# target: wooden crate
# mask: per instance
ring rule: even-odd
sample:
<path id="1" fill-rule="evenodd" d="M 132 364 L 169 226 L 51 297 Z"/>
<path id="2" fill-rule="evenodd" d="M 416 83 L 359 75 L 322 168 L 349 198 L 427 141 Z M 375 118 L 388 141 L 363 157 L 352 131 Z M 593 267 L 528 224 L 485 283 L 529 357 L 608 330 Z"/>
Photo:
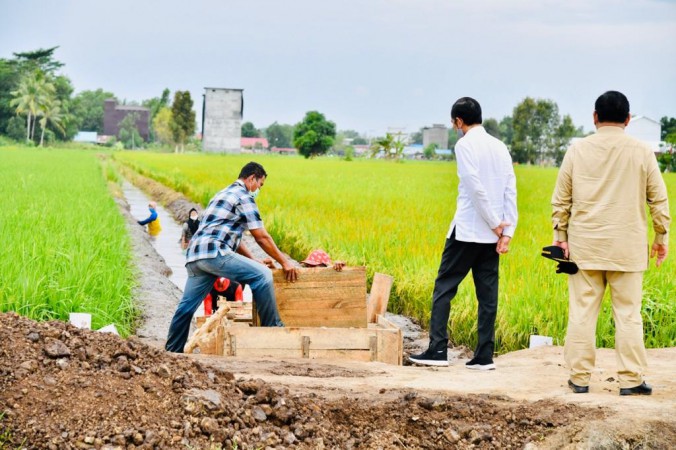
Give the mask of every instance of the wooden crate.
<path id="1" fill-rule="evenodd" d="M 366 267 L 345 267 L 341 272 L 337 272 L 331 268 L 306 268 L 298 269 L 299 274 L 298 281 L 291 283 L 286 281 L 282 270 L 273 270 L 273 278 L 278 309 L 281 319 L 287 327 L 356 327 L 367 328 L 366 281 Z"/>
<path id="2" fill-rule="evenodd" d="M 377 361 L 401 366 L 403 359 L 403 345 L 401 329 L 381 316 L 377 316 L 377 323 L 371 324 L 364 328 L 286 327 L 282 328 L 252 327 L 243 326 L 229 322 L 216 327 L 215 331 L 198 346 L 201 354 L 246 357 L 299 358 L 320 359 L 337 359 L 363 361 Z"/>

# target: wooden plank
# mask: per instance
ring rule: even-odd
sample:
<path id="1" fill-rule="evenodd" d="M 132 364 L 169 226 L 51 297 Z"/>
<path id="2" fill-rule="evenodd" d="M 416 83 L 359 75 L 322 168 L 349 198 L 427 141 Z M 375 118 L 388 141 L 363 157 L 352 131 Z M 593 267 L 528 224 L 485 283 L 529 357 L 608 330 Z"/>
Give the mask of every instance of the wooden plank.
<path id="1" fill-rule="evenodd" d="M 370 356 L 370 360 L 372 361 L 376 361 L 377 359 L 377 354 L 378 336 L 374 335 L 369 337 Z"/>
<path id="2" fill-rule="evenodd" d="M 230 307 L 230 311 L 227 314 L 227 318 L 236 322 L 252 322 L 252 302 L 229 302 L 226 304 Z M 210 316 L 195 316 L 196 327 L 199 328 L 203 325 Z"/>
<path id="3" fill-rule="evenodd" d="M 375 323 L 378 315 L 382 315 L 386 312 L 393 283 L 393 277 L 379 273 L 375 273 L 368 301 L 367 310 L 368 323 Z"/>
<path id="4" fill-rule="evenodd" d="M 302 352 L 303 358 L 309 358 L 310 348 L 310 344 L 311 340 L 310 337 L 306 336 L 302 336 Z"/>
<path id="5" fill-rule="evenodd" d="M 230 323 L 217 329 L 208 336 L 221 342 L 205 342 L 204 350 L 229 356 L 250 357 L 299 358 L 322 359 L 343 359 L 359 361 L 378 361 L 390 364 L 401 364 L 403 359 L 403 344 L 401 330 L 379 315 L 377 324 L 369 324 L 368 328 L 267 327 L 244 327 Z"/>
<path id="6" fill-rule="evenodd" d="M 257 310 L 256 306 L 255 299 L 253 299 L 252 306 L 252 326 L 256 327 L 260 326 L 260 319 Z"/>
<path id="7" fill-rule="evenodd" d="M 233 357 L 237 355 L 237 336 L 231 334 L 229 335 L 230 353 Z"/>
<path id="8" fill-rule="evenodd" d="M 315 350 L 311 349 L 309 353 L 308 359 L 341 360 L 345 360 L 367 362 L 371 362 L 371 352 L 368 350 Z M 236 356 L 244 358 L 273 358 L 277 359 L 290 358 L 302 358 L 302 353 L 300 348 L 294 349 L 261 349 L 263 348 L 253 349 L 243 349 L 239 350 Z"/>
<path id="9" fill-rule="evenodd" d="M 395 365 L 403 365 L 403 339 L 401 329 L 393 325 L 381 316 L 378 316 L 379 325 L 382 326 L 386 324 L 391 326 L 382 329 L 377 333 L 378 345 L 378 361 Z"/>
<path id="10" fill-rule="evenodd" d="M 345 267 L 342 272 L 337 272 L 331 268 L 298 268 L 299 274 L 298 280 L 293 284 L 286 281 L 282 270 L 273 270 L 273 277 L 278 308 L 281 319 L 287 327 L 366 327 L 366 272 L 364 267 Z"/>
<path id="11" fill-rule="evenodd" d="M 384 315 L 378 315 L 377 318 L 376 322 L 375 322 L 379 328 L 388 329 L 399 329 L 399 327 L 394 323 L 387 319 L 386 319 Z"/>
<path id="12" fill-rule="evenodd" d="M 313 349 L 358 349 L 369 350 L 369 338 L 376 334 L 376 330 L 365 328 L 354 328 L 350 329 L 338 328 L 311 328 L 307 327 L 299 328 L 284 328 L 268 327 L 262 328 L 244 327 L 240 328 L 228 327 L 228 334 L 238 337 L 238 349 L 245 348 L 271 348 L 284 349 L 293 348 L 297 349 L 301 348 L 303 336 L 307 336 L 311 341 Z"/>
<path id="13" fill-rule="evenodd" d="M 222 324 L 216 328 L 215 339 L 214 349 L 216 355 L 224 355 L 225 333 L 225 328 Z"/>

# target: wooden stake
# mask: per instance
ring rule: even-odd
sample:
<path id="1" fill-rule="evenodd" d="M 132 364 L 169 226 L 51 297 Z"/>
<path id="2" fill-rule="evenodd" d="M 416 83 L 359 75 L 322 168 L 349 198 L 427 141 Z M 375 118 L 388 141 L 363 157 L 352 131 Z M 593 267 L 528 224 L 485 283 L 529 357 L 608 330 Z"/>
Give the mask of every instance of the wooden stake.
<path id="1" fill-rule="evenodd" d="M 377 343 L 378 339 L 377 336 L 371 336 L 369 339 L 369 347 L 370 351 L 371 361 L 377 361 Z"/>
<path id="2" fill-rule="evenodd" d="M 378 315 L 382 315 L 386 312 L 393 283 L 393 277 L 379 273 L 375 273 L 367 306 L 367 319 L 369 323 L 376 323 Z"/>
<path id="3" fill-rule="evenodd" d="M 309 336 L 302 336 L 302 352 L 303 358 L 309 358 L 310 343 L 311 341 Z"/>

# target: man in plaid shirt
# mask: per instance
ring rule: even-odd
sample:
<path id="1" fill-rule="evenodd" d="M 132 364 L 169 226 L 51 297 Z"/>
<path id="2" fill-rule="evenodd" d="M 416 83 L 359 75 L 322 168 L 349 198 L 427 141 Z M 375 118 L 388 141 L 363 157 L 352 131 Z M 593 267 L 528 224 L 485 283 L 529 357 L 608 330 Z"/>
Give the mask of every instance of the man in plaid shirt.
<path id="1" fill-rule="evenodd" d="M 242 233 L 247 229 L 263 250 L 281 264 L 288 281 L 293 282 L 298 278 L 295 268 L 281 252 L 264 227 L 255 199 L 268 174 L 260 164 L 251 161 L 242 168 L 238 180 L 215 195 L 206 208 L 199 228 L 191 240 L 186 255 L 186 268 L 189 275 L 182 298 L 173 317 L 165 347 L 168 351 L 182 353 L 188 337 L 190 322 L 195 311 L 211 289 L 216 278 L 224 277 L 250 286 L 261 321 L 262 326 L 283 326 L 277 310 L 271 271 L 267 266 L 273 263 L 269 260 L 258 261 L 241 241 Z"/>

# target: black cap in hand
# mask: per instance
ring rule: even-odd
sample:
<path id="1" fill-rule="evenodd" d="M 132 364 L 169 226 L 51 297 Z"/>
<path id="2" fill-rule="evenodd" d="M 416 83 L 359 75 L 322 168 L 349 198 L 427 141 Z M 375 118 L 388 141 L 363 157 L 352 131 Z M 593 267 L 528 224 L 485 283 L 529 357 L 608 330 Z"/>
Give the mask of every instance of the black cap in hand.
<path id="1" fill-rule="evenodd" d="M 543 247 L 541 255 L 558 263 L 556 273 L 564 273 L 572 275 L 577 273 L 579 269 L 575 263 L 565 258 L 564 252 L 562 248 L 557 246 L 546 246 L 548 247 Z"/>

